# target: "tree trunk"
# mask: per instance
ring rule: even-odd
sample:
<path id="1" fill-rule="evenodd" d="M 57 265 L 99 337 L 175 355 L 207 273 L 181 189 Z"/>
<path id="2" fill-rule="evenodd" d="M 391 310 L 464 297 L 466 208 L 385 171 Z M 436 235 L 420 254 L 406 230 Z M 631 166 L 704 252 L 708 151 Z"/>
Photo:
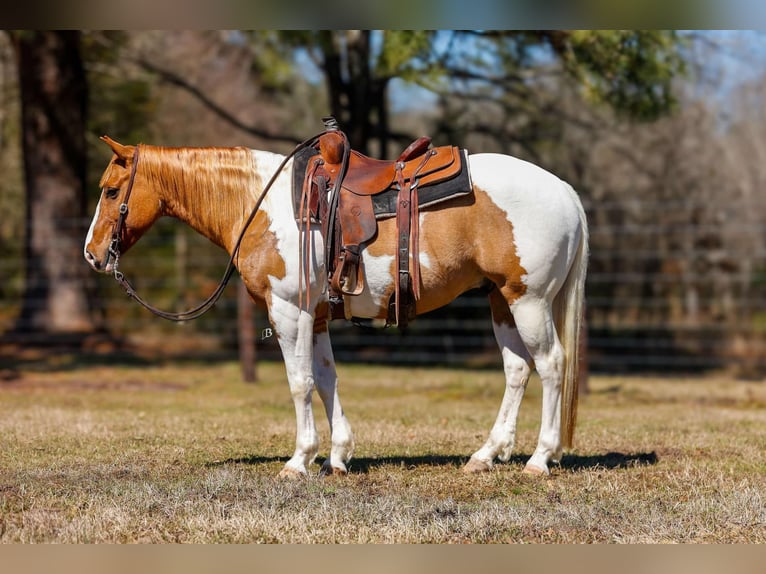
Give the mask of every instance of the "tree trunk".
<path id="1" fill-rule="evenodd" d="M 377 136 L 379 145 L 378 154 L 384 157 L 388 154 L 387 148 L 389 129 L 386 105 L 387 79 L 375 78 L 375 72 L 371 63 L 371 32 L 367 30 L 353 30 L 349 31 L 327 31 L 322 43 L 324 62 L 324 68 L 331 113 L 338 121 L 342 130 L 347 134 L 351 147 L 365 154 L 371 153 L 369 145 L 373 137 Z"/>
<path id="2" fill-rule="evenodd" d="M 16 332 L 57 333 L 92 331 L 96 323 L 92 302 L 94 298 L 88 296 L 86 285 L 89 279 L 89 270 L 83 261 L 82 250 L 86 225 L 85 172 L 86 168 L 85 127 L 87 85 L 80 52 L 81 33 L 75 31 L 38 31 L 13 34 L 22 104 L 22 147 L 26 188 L 25 283 L 21 312 L 16 325 Z"/>
<path id="3" fill-rule="evenodd" d="M 369 146 L 371 121 L 371 115 L 375 102 L 370 98 L 371 76 L 370 61 L 370 30 L 352 30 L 345 32 L 346 38 L 346 58 L 348 73 L 348 78 L 345 84 L 347 97 L 349 122 L 346 131 L 352 146 L 366 154 L 369 153 Z"/>

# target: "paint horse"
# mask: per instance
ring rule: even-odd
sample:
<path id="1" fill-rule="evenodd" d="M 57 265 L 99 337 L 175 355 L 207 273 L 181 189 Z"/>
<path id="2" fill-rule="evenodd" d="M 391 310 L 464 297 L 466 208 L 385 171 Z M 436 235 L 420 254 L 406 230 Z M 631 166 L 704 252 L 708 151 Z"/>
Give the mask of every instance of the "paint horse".
<path id="1" fill-rule="evenodd" d="M 523 470 L 533 474 L 549 474 L 549 463 L 560 459 L 563 448 L 571 446 L 576 417 L 579 339 L 588 251 L 588 231 L 583 207 L 572 187 L 545 170 L 510 156 L 495 154 L 468 155 L 473 193 L 419 212 L 419 253 L 410 253 L 420 264 L 420 296 L 416 303 L 416 315 L 445 305 L 467 290 L 488 284 L 493 327 L 504 365 L 505 389 L 497 418 L 485 443 L 470 458 L 463 469 L 469 473 L 491 470 L 495 460 L 508 461 L 514 445 L 517 414 L 533 367 L 542 379 L 542 415 L 537 447 Z M 317 389 L 329 421 L 332 445 L 320 472 L 345 475 L 354 447 L 353 433 L 341 405 L 335 364 L 328 331 L 328 281 L 321 230 L 317 224 L 304 231 L 297 221 L 291 194 L 292 160 L 273 153 L 242 148 L 207 148 L 122 145 L 104 136 L 114 154 L 101 179 L 102 193 L 84 245 L 84 257 L 94 270 L 107 273 L 115 271 L 115 262 L 109 257 L 110 241 L 118 220 L 121 252 L 128 250 L 162 215 L 178 218 L 231 254 L 265 183 L 283 165 L 243 237 L 234 262 L 252 298 L 265 305 L 283 355 L 297 422 L 295 451 L 279 476 L 306 475 L 320 448 L 312 408 L 312 392 Z M 348 301 L 353 317 L 386 319 L 395 281 L 396 221 L 379 220 L 377 234 L 361 248 L 365 275 L 364 291 Z M 308 232 L 313 254 L 307 279 L 298 252 L 307 239 L 300 234 Z M 127 213 L 120 214 L 120 206 L 129 187 L 131 191 Z M 133 165 L 139 149 L 140 163 Z"/>

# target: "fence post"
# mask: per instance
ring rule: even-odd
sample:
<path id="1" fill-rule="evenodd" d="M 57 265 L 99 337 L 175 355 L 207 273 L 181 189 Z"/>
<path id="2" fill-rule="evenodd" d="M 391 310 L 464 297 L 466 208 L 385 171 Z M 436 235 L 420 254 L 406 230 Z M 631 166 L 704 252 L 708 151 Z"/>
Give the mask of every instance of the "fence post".
<path id="1" fill-rule="evenodd" d="M 237 282 L 237 313 L 239 357 L 243 381 L 252 383 L 257 381 L 256 360 L 256 341 L 254 319 L 254 305 L 250 298 L 244 283 L 240 278 Z"/>

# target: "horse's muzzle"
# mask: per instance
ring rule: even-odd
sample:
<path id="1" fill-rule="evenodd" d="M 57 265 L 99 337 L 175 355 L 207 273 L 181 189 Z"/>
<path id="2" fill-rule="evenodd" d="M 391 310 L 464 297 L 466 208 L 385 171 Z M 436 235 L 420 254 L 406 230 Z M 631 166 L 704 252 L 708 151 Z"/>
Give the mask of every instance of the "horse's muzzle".
<path id="1" fill-rule="evenodd" d="M 103 273 L 111 273 L 113 266 L 111 262 L 104 266 L 102 262 L 95 256 L 89 251 L 86 248 L 84 251 L 84 257 L 87 262 L 93 270 Z"/>

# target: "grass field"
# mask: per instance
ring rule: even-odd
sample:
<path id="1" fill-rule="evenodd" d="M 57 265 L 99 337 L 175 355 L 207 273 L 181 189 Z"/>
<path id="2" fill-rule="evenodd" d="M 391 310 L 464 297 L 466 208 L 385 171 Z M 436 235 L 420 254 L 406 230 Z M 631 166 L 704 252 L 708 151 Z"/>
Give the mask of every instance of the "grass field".
<path id="1" fill-rule="evenodd" d="M 718 376 L 698 378 L 590 377 L 591 394 L 581 403 L 576 445 L 546 479 L 522 475 L 523 464 L 534 448 L 539 420 L 540 382 L 533 377 L 520 415 L 516 457 L 483 475 L 464 475 L 459 468 L 487 437 L 503 392 L 500 370 L 422 369 L 340 365 L 342 401 L 355 432 L 357 447 L 349 476 L 286 481 L 275 478 L 294 446 L 294 413 L 280 363 L 259 365 L 260 383 L 242 384 L 236 363 L 183 363 L 109 367 L 62 356 L 57 360 L 0 370 L 0 542 L 353 542 L 472 543 L 540 542 L 766 542 L 766 385 Z M 327 454 L 329 439 L 322 408 L 315 399 L 322 444 L 319 461 Z"/>

